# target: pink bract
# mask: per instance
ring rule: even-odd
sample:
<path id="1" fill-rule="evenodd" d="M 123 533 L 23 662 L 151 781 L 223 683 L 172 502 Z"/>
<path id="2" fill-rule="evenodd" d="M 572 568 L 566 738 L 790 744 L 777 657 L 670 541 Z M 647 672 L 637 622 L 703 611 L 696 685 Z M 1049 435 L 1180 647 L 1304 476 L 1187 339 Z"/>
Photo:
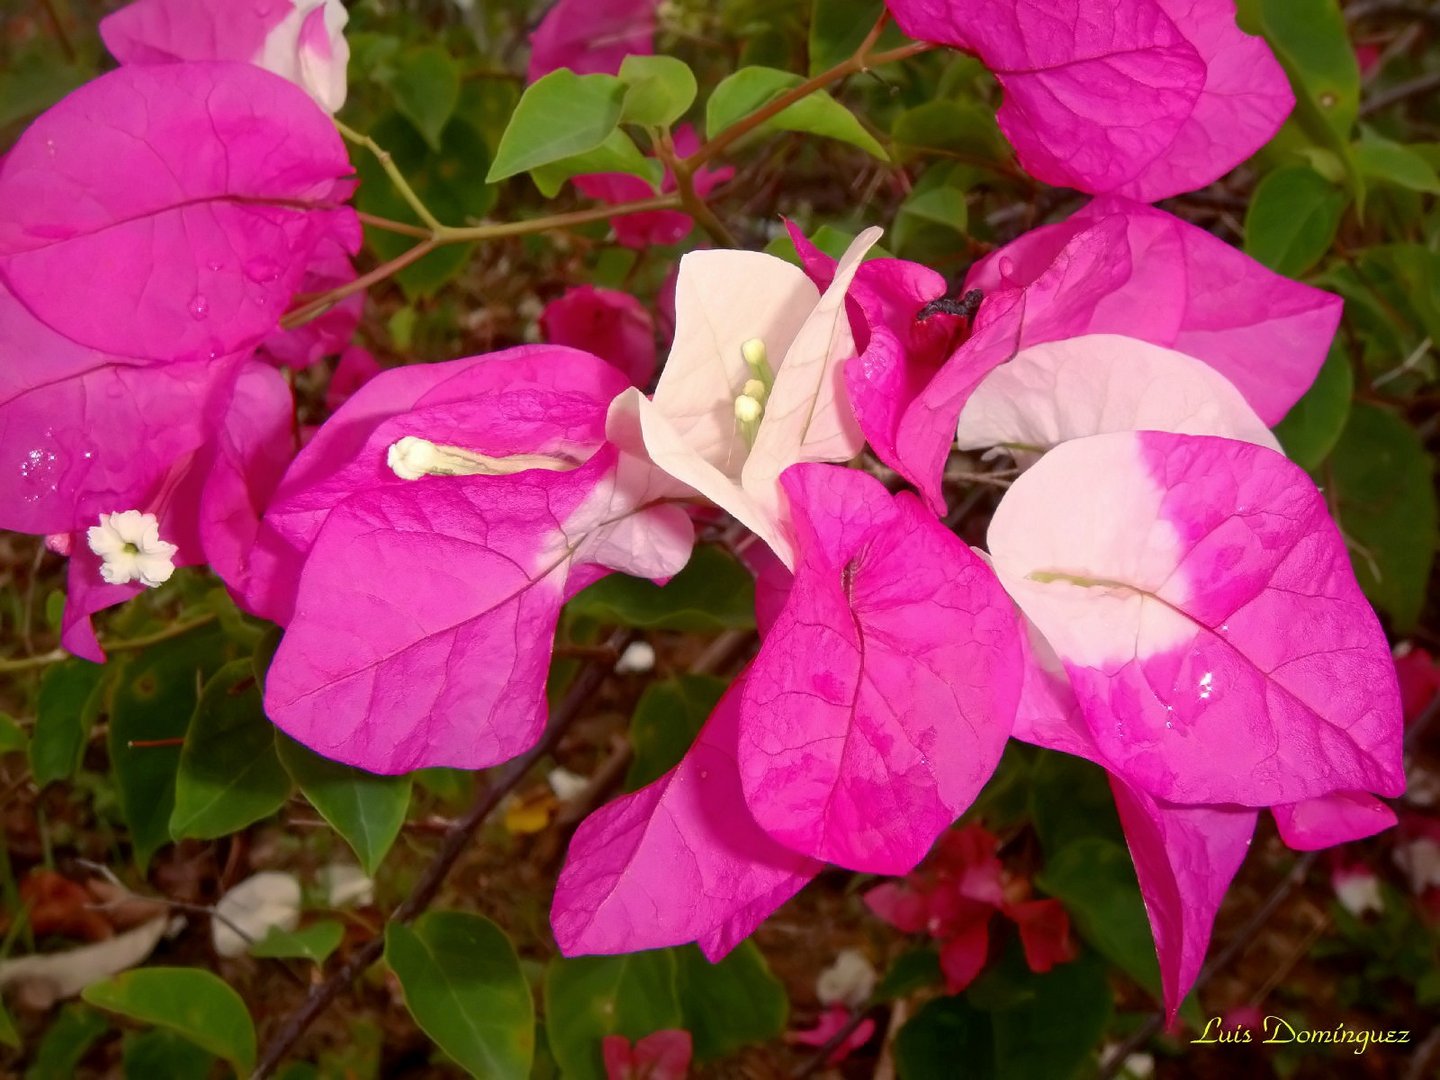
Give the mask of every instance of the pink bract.
<path id="1" fill-rule="evenodd" d="M 901 874 L 913 868 L 974 798 L 993 770 L 1011 730 L 1019 691 L 1020 648 L 1014 612 L 988 567 L 907 493 L 893 498 L 879 482 L 858 471 L 820 465 L 798 465 L 783 476 L 797 552 L 795 578 L 785 607 L 768 634 L 747 680 L 741 715 L 740 770 L 748 805 L 757 822 L 776 839 L 804 854 L 860 871 Z"/>
<path id="2" fill-rule="evenodd" d="M 357 328 L 364 307 L 365 293 L 357 290 L 320 315 L 292 329 L 276 329 L 260 344 L 260 354 L 274 364 L 296 370 L 309 366 L 326 357 L 340 354 L 350 342 Z M 330 217 L 331 228 L 320 240 L 300 282 L 298 293 L 319 294 L 352 282 L 357 276 L 350 258 L 360 249 L 361 237 L 359 221 L 353 215 L 337 214 Z"/>
<path id="3" fill-rule="evenodd" d="M 631 295 L 615 290 L 586 285 L 569 289 L 560 297 L 545 306 L 540 319 L 541 330 L 548 342 L 585 349 L 604 359 L 626 375 L 635 386 L 644 387 L 650 383 L 656 369 L 657 353 L 654 322 L 647 309 Z"/>
<path id="4" fill-rule="evenodd" d="M 1283 841 L 1292 849 L 1305 851 L 1322 849 L 1372 836 L 1395 825 L 1398 818 L 1389 807 L 1365 792 L 1340 792 L 1294 804 L 1271 807 Z"/>
<path id="5" fill-rule="evenodd" d="M 1224 439 L 1143 432 L 1094 436 L 1062 443 L 1016 481 L 999 505 L 989 530 L 990 550 L 1000 579 L 1064 664 L 1090 734 L 1110 769 L 1156 798 L 1174 802 L 1271 806 L 1352 790 L 1397 795 L 1403 788 L 1398 690 L 1383 631 L 1356 584 L 1344 543 L 1312 481 L 1298 467 L 1265 448 Z"/>
<path id="6" fill-rule="evenodd" d="M 258 0 L 252 3 L 233 0 L 138 0 L 100 21 L 100 33 L 108 49 L 123 65 L 212 60 L 247 62 L 263 68 L 303 87 L 327 112 L 335 112 L 344 104 L 349 47 L 342 33 L 349 16 L 341 0 Z"/>
<path id="7" fill-rule="evenodd" d="M 121 68 L 80 87 L 32 123 L 0 165 L 0 204 L 12 208 L 0 226 L 0 278 L 39 320 L 81 345 L 143 360 L 161 362 L 216 359 L 257 344 L 274 329 L 306 270 L 316 245 L 334 230 L 333 215 L 351 215 L 336 205 L 350 193 L 348 157 L 330 120 L 301 90 L 276 76 L 246 64 L 199 62 Z M 76 280 L 105 282 L 75 305 L 71 286 Z"/>
<path id="8" fill-rule="evenodd" d="M 1294 106 L 1286 75 L 1264 42 L 1237 29 L 1233 0 L 1128 0 L 1104 4 L 1083 0 L 1037 5 L 985 0 L 886 0 L 907 35 L 973 52 L 993 71 L 1006 92 L 997 119 L 1027 171 L 1045 182 L 1097 194 L 1114 193 L 1149 202 L 1205 186 L 1245 160 L 1268 141 Z"/>
<path id="9" fill-rule="evenodd" d="M 846 366 L 846 386 L 866 437 L 881 459 L 918 487 L 937 513 L 945 507 L 939 480 L 955 431 L 955 422 L 977 384 L 993 369 L 1027 347 L 1088 334 L 1118 334 L 1172 349 L 1205 362 L 1232 382 L 1264 423 L 1274 425 L 1309 387 L 1324 360 L 1340 316 L 1340 298 L 1275 274 L 1219 239 L 1164 212 L 1120 198 L 1097 199 L 1063 223 L 1036 229 L 975 264 L 962 289 L 979 289 L 985 297 L 968 338 L 962 321 L 942 314 L 917 322 L 919 309 L 946 291 L 938 275 L 900 260 L 876 260 L 863 266 L 852 291 L 859 355 Z"/>
<path id="10" fill-rule="evenodd" d="M 567 595 L 612 569 L 663 580 L 684 566 L 693 536 L 688 517 L 674 506 L 656 505 L 645 471 L 620 468 L 615 450 L 599 442 L 605 408 L 625 380 L 596 357 L 558 347 L 537 347 L 439 365 L 391 370 L 371 381 L 344 405 L 297 459 L 268 512 L 252 597 L 260 609 L 284 616 L 296 567 L 299 584 L 266 685 L 266 710 L 281 729 L 325 756 L 374 772 L 397 773 L 429 766 L 480 768 L 509 759 L 535 743 L 546 720 L 544 689 L 556 619 Z M 388 463 L 390 450 L 406 435 L 491 460 L 476 475 L 429 475 L 403 480 Z"/>
<path id="11" fill-rule="evenodd" d="M 548 10 L 530 37 L 531 53 L 527 80 L 532 82 L 558 68 L 567 68 L 578 74 L 616 74 L 626 55 L 650 55 L 654 52 L 653 38 L 656 31 L 658 0 L 557 0 Z"/>
<path id="12" fill-rule="evenodd" d="M 618 243 L 636 250 L 679 243 L 691 230 L 693 222 L 689 215 L 677 210 L 658 210 L 623 215 L 610 219 Z M 617 205 L 652 197 L 657 193 L 644 178 L 624 173 L 582 175 L 574 178 L 575 187 L 583 194 L 610 205 Z M 734 167 L 723 166 L 714 168 L 701 167 L 694 172 L 693 181 L 697 194 L 703 198 L 734 176 Z M 699 148 L 699 140 L 690 124 L 679 124 L 673 133 L 674 151 L 683 158 Z M 662 194 L 677 189 L 673 172 L 666 168 L 660 190 Z"/>
<path id="13" fill-rule="evenodd" d="M 635 1041 L 633 1045 L 622 1035 L 607 1035 L 602 1040 L 602 1056 L 606 1072 L 606 1080 L 684 1080 L 688 1074 L 693 1052 L 692 1036 L 689 1031 L 669 1029 L 654 1032 Z"/>
<path id="14" fill-rule="evenodd" d="M 369 351 L 358 346 L 351 346 L 340 355 L 326 387 L 324 407 L 331 412 L 336 411 L 363 386 L 383 370 L 379 363 Z"/>
<path id="15" fill-rule="evenodd" d="M 555 890 L 550 923 L 564 955 L 628 952 L 695 941 L 712 961 L 722 957 L 821 870 L 823 865 L 774 841 L 748 816 L 737 767 L 740 703 L 746 677 L 742 673 L 729 688 L 681 763 L 654 783 L 614 801 L 592 814 L 576 832 Z"/>

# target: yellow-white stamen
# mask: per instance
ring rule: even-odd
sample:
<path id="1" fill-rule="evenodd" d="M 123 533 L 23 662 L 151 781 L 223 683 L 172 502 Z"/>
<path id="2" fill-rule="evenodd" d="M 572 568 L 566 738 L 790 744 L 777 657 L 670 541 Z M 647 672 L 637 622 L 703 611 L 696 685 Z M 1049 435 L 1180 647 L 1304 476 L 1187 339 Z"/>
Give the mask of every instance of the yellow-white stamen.
<path id="1" fill-rule="evenodd" d="M 753 374 L 754 380 L 760 382 L 765 392 L 758 400 L 764 400 L 774 383 L 774 374 L 768 362 L 767 350 L 763 341 L 757 338 L 751 338 L 741 345 L 742 358 Z"/>

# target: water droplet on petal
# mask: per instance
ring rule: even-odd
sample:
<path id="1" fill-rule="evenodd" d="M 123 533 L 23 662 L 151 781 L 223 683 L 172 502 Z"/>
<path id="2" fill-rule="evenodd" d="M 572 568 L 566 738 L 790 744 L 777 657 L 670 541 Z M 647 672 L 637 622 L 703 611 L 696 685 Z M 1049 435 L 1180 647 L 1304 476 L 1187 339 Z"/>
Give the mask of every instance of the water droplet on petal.
<path id="1" fill-rule="evenodd" d="M 281 266 L 275 259 L 264 256 L 257 256 L 246 261 L 243 267 L 243 271 L 248 279 L 259 284 L 267 284 L 275 281 L 280 277 Z"/>
<path id="2" fill-rule="evenodd" d="M 203 320 L 207 317 L 209 309 L 208 300 L 202 294 L 197 294 L 191 298 L 187 308 L 191 317 L 198 321 Z"/>
<path id="3" fill-rule="evenodd" d="M 213 272 L 217 272 L 223 269 L 223 264 L 221 261 L 212 259 L 206 263 L 208 269 Z"/>

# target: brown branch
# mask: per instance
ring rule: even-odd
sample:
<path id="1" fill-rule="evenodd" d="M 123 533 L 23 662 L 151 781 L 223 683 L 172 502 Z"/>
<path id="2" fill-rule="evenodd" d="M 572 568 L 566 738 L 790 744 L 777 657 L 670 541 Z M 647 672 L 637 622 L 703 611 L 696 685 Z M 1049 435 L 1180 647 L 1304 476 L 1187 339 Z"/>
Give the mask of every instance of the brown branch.
<path id="1" fill-rule="evenodd" d="M 456 820 L 411 893 L 392 913 L 390 921 L 406 925 L 429 908 L 458 859 L 486 819 L 537 763 L 550 754 L 611 670 L 593 662 L 580 671 L 560 704 L 554 709 L 541 740 L 530 751 L 496 770 L 491 781 L 482 788 L 468 812 Z M 250 1080 L 261 1080 L 272 1075 L 314 1020 L 332 1004 L 364 970 L 380 958 L 384 950 L 383 932 L 356 949 L 342 966 L 321 983 L 312 988 L 302 1005 L 291 1014 L 265 1048 Z M 607 644 L 618 654 L 635 638 L 633 630 L 616 632 Z"/>
<path id="2" fill-rule="evenodd" d="M 1359 116 L 1363 118 L 1368 117 L 1389 107 L 1414 97 L 1422 96 L 1440 88 L 1440 72 L 1432 72 L 1397 85 L 1389 90 L 1375 95 L 1363 102 L 1359 110 Z"/>

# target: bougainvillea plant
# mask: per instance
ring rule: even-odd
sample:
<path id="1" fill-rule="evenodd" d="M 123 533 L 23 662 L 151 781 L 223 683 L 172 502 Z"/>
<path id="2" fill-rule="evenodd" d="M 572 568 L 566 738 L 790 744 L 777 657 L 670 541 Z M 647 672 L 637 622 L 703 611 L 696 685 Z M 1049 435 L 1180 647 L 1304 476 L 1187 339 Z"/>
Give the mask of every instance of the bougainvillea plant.
<path id="1" fill-rule="evenodd" d="M 636 672 L 635 628 L 690 628 L 633 613 L 721 572 L 741 590 L 738 641 L 686 678 L 711 680 L 658 735 L 635 720 L 632 779 L 612 798 L 617 771 L 525 806 L 575 806 L 548 909 L 557 960 L 543 984 L 549 1054 L 566 1075 L 676 1076 L 741 1044 L 702 1004 L 761 960 L 744 941 L 809 883 L 831 870 L 904 879 L 866 884 L 863 907 L 937 956 L 931 995 L 983 988 L 986 969 L 1072 980 L 1091 960 L 1093 919 L 1072 925 L 1054 869 L 1008 870 L 1006 820 L 989 802 L 1014 754 L 1104 773 L 1150 931 L 1163 1018 L 1173 1026 L 1206 958 L 1217 914 L 1265 810 L 1287 846 L 1306 853 L 1382 832 L 1404 787 L 1402 701 L 1387 634 L 1371 605 L 1380 575 L 1355 562 L 1311 449 L 1286 434 L 1328 372 L 1343 300 L 1154 203 L 1209 186 L 1314 121 L 1299 63 L 1239 25 L 1232 0 L 898 0 L 815 4 L 807 76 L 765 65 L 688 64 L 656 46 L 685 42 L 698 15 L 635 0 L 555 4 L 530 23 L 528 67 L 480 100 L 438 45 L 397 46 L 379 7 L 326 0 L 134 0 L 98 23 L 114 64 L 33 117 L 0 161 L 0 523 L 69 561 L 59 645 L 88 662 L 136 647 L 91 619 L 118 604 L 142 612 L 199 566 L 223 583 L 205 618 L 150 635 L 162 643 L 217 618 L 232 644 L 195 670 L 157 828 L 136 850 L 142 866 L 166 839 L 217 839 L 276 813 L 296 784 L 372 873 L 401 828 L 415 778 L 496 769 L 415 894 L 265 1044 L 200 1035 L 152 1002 L 149 966 L 84 989 L 93 1005 L 179 1031 L 240 1070 L 274 1071 L 318 1012 L 382 951 L 420 1028 L 474 1076 L 527 1076 L 536 1050 L 532 995 L 506 932 L 479 915 L 424 911 L 481 821 L 555 749 L 616 659 Z M 574 228 L 580 264 L 602 246 L 611 262 L 530 304 L 528 329 L 464 357 L 408 362 L 418 310 L 441 302 L 469 252 L 518 237 L 507 272 Z M 825 141 L 890 162 L 905 203 L 878 213 L 857 187 L 818 233 L 815 207 L 782 202 L 740 240 L 721 210 L 728 192 L 760 205 L 786 184 L 786 152 Z M 870 71 L 914 104 L 885 144 L 826 88 Z M 877 1028 L 860 1002 L 826 1002 L 808 1038 L 822 1063 L 859 1049 Z M 985 189 L 981 145 L 1020 211 L 965 235 L 967 188 Z M 627 1020 L 623 983 L 657 978 L 680 996 L 673 1015 Z M 254 955 L 315 957 L 284 898 Z M 125 659 L 109 705 L 117 731 L 149 668 Z M 1310 154 L 1319 177 L 1359 166 L 1332 146 Z M 457 5 L 482 44 L 499 22 L 469 3 Z M 603 956 L 665 957 L 666 970 L 615 968 Z M 518 209 L 510 221 L 489 216 L 501 187 Z M 121 797 L 134 828 L 145 793 Z M 192 971 L 194 995 L 225 992 Z M 384 308 L 394 277 L 409 303 Z"/>

